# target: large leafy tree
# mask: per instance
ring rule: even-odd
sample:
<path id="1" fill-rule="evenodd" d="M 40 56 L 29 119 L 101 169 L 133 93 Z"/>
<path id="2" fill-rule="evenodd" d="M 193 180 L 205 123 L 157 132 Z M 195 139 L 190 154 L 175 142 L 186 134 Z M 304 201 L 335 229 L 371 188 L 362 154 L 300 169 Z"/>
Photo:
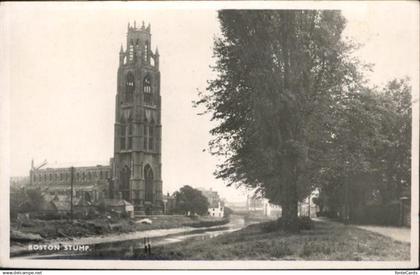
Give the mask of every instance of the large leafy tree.
<path id="1" fill-rule="evenodd" d="M 297 201 L 313 188 L 312 183 L 322 168 L 321 161 L 330 139 L 333 120 L 334 104 L 345 90 L 357 90 L 360 80 L 356 62 L 349 58 L 349 52 L 353 46 L 342 41 L 341 34 L 345 26 L 345 20 L 339 11 L 293 10 L 262 10 L 258 11 L 224 10 L 218 13 L 222 34 L 215 42 L 216 71 L 218 76 L 209 82 L 207 92 L 202 94 L 198 104 L 204 105 L 217 125 L 210 133 L 215 137 L 210 143 L 211 153 L 225 157 L 219 166 L 215 176 L 229 181 L 229 185 L 237 183 L 256 189 L 259 193 L 282 206 L 286 230 L 297 231 Z"/>
<path id="2" fill-rule="evenodd" d="M 411 119 L 411 108 L 412 104 L 411 99 L 411 87 L 408 79 L 395 79 L 387 83 L 380 95 L 381 117 L 380 139 L 376 145 L 377 161 L 378 159 L 377 168 L 380 172 L 380 188 L 381 198 L 383 203 L 388 203 L 392 200 L 399 199 L 403 194 L 405 189 L 409 192 L 411 184 Z"/>
<path id="3" fill-rule="evenodd" d="M 318 174 L 322 195 L 320 199 L 332 210 L 336 212 L 344 208 L 344 218 L 358 221 L 365 214 L 367 202 L 379 205 L 385 205 L 398 198 L 402 195 L 404 190 L 409 190 L 410 182 L 411 124 L 411 88 L 407 79 L 390 81 L 383 89 L 364 89 L 347 93 L 335 103 L 335 121 L 325 155 L 325 159 L 330 160 L 323 163 L 324 166 Z"/>
<path id="4" fill-rule="evenodd" d="M 186 185 L 179 189 L 181 190 L 175 192 L 174 195 L 176 203 L 174 210 L 173 209 L 174 213 L 185 214 L 190 213 L 191 215 L 195 214 L 202 215 L 206 215 L 208 212 L 209 203 L 206 197 L 199 190 L 195 189 L 188 185 Z"/>

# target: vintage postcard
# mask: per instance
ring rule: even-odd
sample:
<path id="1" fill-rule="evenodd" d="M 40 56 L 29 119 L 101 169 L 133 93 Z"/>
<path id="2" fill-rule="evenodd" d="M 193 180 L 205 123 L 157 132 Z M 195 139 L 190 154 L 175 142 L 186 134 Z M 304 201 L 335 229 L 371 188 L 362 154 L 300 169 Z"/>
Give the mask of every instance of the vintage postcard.
<path id="1" fill-rule="evenodd" d="M 1 227 L 0 266 L 9 268 L 108 269 L 348 269 L 374 268 L 409 269 L 418 268 L 419 92 L 419 5 L 417 1 L 404 1 L 192 2 L 1 2 L 0 7 L 0 127 Z"/>

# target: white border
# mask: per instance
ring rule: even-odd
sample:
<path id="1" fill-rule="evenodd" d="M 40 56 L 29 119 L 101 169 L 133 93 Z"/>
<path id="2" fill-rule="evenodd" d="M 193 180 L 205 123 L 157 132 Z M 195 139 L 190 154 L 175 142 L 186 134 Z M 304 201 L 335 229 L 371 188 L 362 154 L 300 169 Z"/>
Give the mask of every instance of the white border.
<path id="1" fill-rule="evenodd" d="M 331 269 L 402 268 L 418 268 L 418 244 L 419 206 L 418 201 L 419 189 L 418 185 L 419 177 L 418 169 L 419 165 L 419 111 L 418 94 L 412 97 L 415 102 L 413 107 L 412 160 L 411 249 L 411 260 L 406 262 L 372 261 L 367 262 L 353 261 L 140 261 L 90 260 L 33 260 L 9 259 L 9 202 L 9 173 L 8 169 L 10 157 L 9 144 L 9 107 L 9 76 L 8 72 L 9 64 L 7 50 L 11 49 L 8 44 L 8 36 L 12 29 L 8 20 L 10 8 L 23 5 L 34 6 L 40 5 L 55 8 L 77 9 L 81 8 L 92 9 L 113 9 L 117 10 L 122 8 L 141 9 L 258 9 L 338 9 L 350 6 L 356 8 L 365 9 L 371 5 L 411 5 L 415 9 L 419 9 L 418 1 L 392 1 L 380 2 L 372 1 L 360 2 L 342 1 L 338 2 L 328 1 L 299 1 L 295 2 L 289 1 L 278 2 L 268 1 L 261 2 L 249 1 L 227 2 L 223 1 L 217 2 L 204 1 L 200 2 L 187 1 L 185 2 L 144 2 L 140 3 L 126 2 L 109 2 L 105 3 L 97 2 L 90 3 L 86 2 L 62 2 L 0 3 L 0 33 L 2 40 L 0 47 L 0 172 L 1 191 L 0 196 L 0 219 L 1 223 L 0 234 L 0 266 L 6 267 L 33 268 L 55 268 L 110 269 L 295 269 L 311 269 L 327 268 Z"/>

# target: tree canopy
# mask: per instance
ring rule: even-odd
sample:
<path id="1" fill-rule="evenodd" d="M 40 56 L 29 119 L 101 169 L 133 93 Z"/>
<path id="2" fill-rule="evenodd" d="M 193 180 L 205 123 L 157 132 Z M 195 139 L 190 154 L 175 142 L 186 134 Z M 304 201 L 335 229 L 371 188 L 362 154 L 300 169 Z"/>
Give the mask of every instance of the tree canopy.
<path id="1" fill-rule="evenodd" d="M 190 215 L 196 214 L 201 215 L 206 215 L 208 212 L 209 203 L 206 197 L 199 190 L 195 189 L 188 185 L 186 185 L 179 189 L 181 190 L 175 192 L 174 195 L 176 203 L 173 213 L 184 214 L 190 213 Z"/>
<path id="2" fill-rule="evenodd" d="M 401 195 L 403 189 L 407 190 L 410 183 L 411 102 L 409 80 L 391 80 L 384 88 L 370 87 L 364 77 L 364 71 L 370 67 L 362 64 L 352 53 L 358 45 L 341 37 L 345 26 L 345 19 L 339 11 L 313 10 L 223 10 L 218 13 L 221 29 L 221 36 L 215 40 L 214 52 L 216 60 L 214 68 L 217 76 L 209 82 L 206 92 L 201 92 L 197 106 L 204 106 L 216 125 L 211 131 L 213 139 L 209 142 L 211 153 L 223 157 L 215 173 L 216 177 L 226 180 L 228 185 L 239 184 L 256 190 L 261 195 L 282 206 L 286 230 L 297 231 L 297 202 L 317 187 L 323 191 L 316 203 L 338 208 L 346 206 L 345 216 L 352 216 L 348 207 L 364 205 L 367 200 L 379 200 L 383 203 L 387 203 Z"/>
<path id="3" fill-rule="evenodd" d="M 237 183 L 257 189 L 259 193 L 282 206 L 287 226 L 292 231 L 296 230 L 297 222 L 297 201 L 314 188 L 311 180 L 320 168 L 318 164 L 324 153 L 326 141 L 330 140 L 335 101 L 345 93 L 360 88 L 362 78 L 357 60 L 352 60 L 349 54 L 354 45 L 342 41 L 341 36 L 346 21 L 339 11 L 297 10 L 261 10 L 257 11 L 235 10 L 223 10 L 219 12 L 222 35 L 215 42 L 215 56 L 217 60 L 214 70 L 218 73 L 216 79 L 210 81 L 207 92 L 201 94 L 201 98 L 197 103 L 204 106 L 218 125 L 210 131 L 214 138 L 210 143 L 211 153 L 225 157 L 225 161 L 219 165 L 216 176 L 228 180 L 229 184 Z"/>
<path id="4" fill-rule="evenodd" d="M 411 182 L 411 89 L 408 78 L 389 81 L 383 88 L 366 88 L 361 92 L 350 93 L 336 104 L 337 113 L 336 113 L 334 127 L 324 158 L 330 161 L 323 163 L 323 169 L 318 174 L 318 183 L 321 189 L 321 195 L 318 205 L 326 205 L 335 212 L 346 204 L 346 218 L 357 221 L 363 213 L 356 213 L 357 209 L 366 213 L 365 204 L 371 204 L 384 206 L 400 198 L 405 193 L 409 193 Z"/>

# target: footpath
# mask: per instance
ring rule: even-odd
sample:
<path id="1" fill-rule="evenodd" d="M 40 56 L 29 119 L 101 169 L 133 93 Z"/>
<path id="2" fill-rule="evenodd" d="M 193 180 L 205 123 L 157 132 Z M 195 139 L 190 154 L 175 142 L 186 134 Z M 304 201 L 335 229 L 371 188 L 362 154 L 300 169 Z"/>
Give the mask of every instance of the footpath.
<path id="1" fill-rule="evenodd" d="M 391 238 L 398 241 L 410 243 L 411 239 L 411 232 L 410 228 L 402 227 L 379 226 L 366 226 L 358 225 L 355 227 L 362 229 L 380 234 Z"/>
<path id="2" fill-rule="evenodd" d="M 404 227 L 383 226 L 369 225 L 351 225 L 357 228 L 361 229 L 380 234 L 401 242 L 406 242 L 410 243 L 411 241 L 411 232 L 410 228 Z M 318 218 L 313 218 L 313 220 L 319 220 L 317 221 L 336 223 L 336 221 L 332 221 L 326 218 L 322 217 L 316 217 Z"/>

